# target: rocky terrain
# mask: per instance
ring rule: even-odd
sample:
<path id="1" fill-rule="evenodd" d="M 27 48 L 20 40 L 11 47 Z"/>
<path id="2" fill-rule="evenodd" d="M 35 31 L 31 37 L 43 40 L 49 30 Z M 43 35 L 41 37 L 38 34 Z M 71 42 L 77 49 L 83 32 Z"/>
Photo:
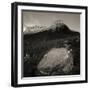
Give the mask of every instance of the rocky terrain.
<path id="1" fill-rule="evenodd" d="M 69 29 L 65 24 L 61 23 L 60 23 L 53 28 L 55 29 L 49 28 L 48 29 L 48 30 L 35 33 L 24 34 L 24 51 L 23 72 L 23 76 L 26 77 L 43 76 L 60 75 L 73 75 L 80 74 L 80 36 L 79 32 L 75 32 L 75 31 Z"/>

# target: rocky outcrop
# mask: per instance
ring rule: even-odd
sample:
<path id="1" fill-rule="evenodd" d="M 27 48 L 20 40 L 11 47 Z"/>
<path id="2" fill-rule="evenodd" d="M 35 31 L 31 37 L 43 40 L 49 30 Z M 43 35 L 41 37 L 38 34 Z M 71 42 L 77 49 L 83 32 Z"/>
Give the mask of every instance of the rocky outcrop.
<path id="1" fill-rule="evenodd" d="M 42 74 L 45 75 L 56 75 L 69 74 L 70 71 L 72 71 L 73 65 L 73 56 L 71 52 L 71 50 L 67 50 L 67 48 L 53 48 L 49 51 L 48 52 L 48 53 L 43 56 L 43 57 L 37 66 L 38 71 Z"/>

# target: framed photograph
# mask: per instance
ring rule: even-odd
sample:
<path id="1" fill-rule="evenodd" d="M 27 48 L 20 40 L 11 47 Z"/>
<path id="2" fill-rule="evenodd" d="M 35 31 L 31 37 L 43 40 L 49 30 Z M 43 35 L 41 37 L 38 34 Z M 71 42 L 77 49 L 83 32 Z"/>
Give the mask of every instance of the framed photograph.
<path id="1" fill-rule="evenodd" d="M 15 87 L 26 86 L 50 85 L 60 84 L 81 83 L 86 83 L 87 81 L 87 6 L 77 6 L 63 5 L 49 4 L 33 3 L 15 2 L 10 6 L 12 6 L 11 10 L 12 14 L 12 35 L 11 39 L 12 47 L 12 56 L 11 61 L 12 59 L 11 68 L 11 85 Z"/>

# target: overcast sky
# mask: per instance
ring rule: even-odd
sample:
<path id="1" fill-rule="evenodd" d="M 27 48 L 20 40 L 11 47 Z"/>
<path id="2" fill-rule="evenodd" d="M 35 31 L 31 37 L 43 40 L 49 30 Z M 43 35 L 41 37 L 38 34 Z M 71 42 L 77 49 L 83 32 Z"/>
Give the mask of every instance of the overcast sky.
<path id="1" fill-rule="evenodd" d="M 64 23 L 71 29 L 75 31 L 81 32 L 80 31 L 80 14 L 73 13 L 69 13 L 59 12 L 58 13 L 54 12 L 43 12 L 37 11 L 39 12 L 35 11 L 23 11 L 23 15 L 22 13 L 23 17 L 23 28 L 26 28 L 28 26 L 40 25 L 41 26 L 49 26 L 53 24 L 56 20 L 62 20 L 63 22 Z"/>

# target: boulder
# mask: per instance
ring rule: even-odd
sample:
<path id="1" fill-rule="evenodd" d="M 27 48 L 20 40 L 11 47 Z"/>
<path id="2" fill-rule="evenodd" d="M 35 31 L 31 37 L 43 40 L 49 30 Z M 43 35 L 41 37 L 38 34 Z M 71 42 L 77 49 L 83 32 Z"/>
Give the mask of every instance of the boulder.
<path id="1" fill-rule="evenodd" d="M 40 62 L 39 63 L 37 67 L 39 72 L 42 74 L 40 75 L 55 75 L 53 74 L 58 75 L 67 74 L 72 70 L 73 66 L 73 56 L 71 52 L 69 52 L 71 51 L 66 48 L 53 48 L 49 51 L 48 52 L 48 53 L 44 55 Z"/>

